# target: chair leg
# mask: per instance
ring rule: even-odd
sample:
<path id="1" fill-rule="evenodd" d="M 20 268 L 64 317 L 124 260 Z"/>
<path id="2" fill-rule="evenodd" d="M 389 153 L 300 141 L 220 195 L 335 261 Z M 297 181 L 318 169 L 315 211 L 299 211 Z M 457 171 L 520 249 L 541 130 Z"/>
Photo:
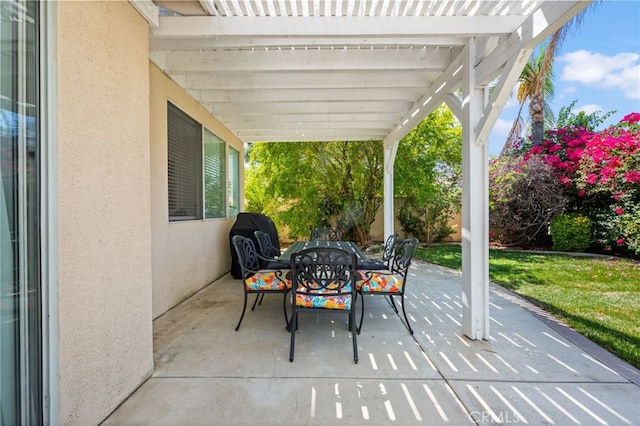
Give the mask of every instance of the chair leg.
<path id="1" fill-rule="evenodd" d="M 242 313 L 239 321 L 235 329 L 235 331 L 239 331 L 238 330 L 244 317 L 247 305 L 247 294 L 245 290 L 244 295 L 244 301 Z"/>
<path id="2" fill-rule="evenodd" d="M 260 296 L 264 296 L 264 293 L 258 293 L 254 302 L 251 309 L 253 311 L 258 303 L 258 301 L 260 298 Z"/>
<path id="3" fill-rule="evenodd" d="M 286 330 L 289 331 L 290 331 L 290 323 L 287 312 L 287 305 L 286 307 L 287 295 L 290 293 L 287 291 L 285 291 L 283 297 L 283 309 L 285 318 Z"/>
<path id="4" fill-rule="evenodd" d="M 294 304 L 294 306 L 292 310 L 292 314 L 289 328 L 290 328 L 291 339 L 290 348 L 290 355 L 289 359 L 291 363 L 294 359 L 294 354 L 295 338 L 297 327 L 297 322 L 298 316 L 297 311 Z"/>
<path id="5" fill-rule="evenodd" d="M 355 364 L 358 364 L 358 355 L 357 338 L 357 334 L 358 334 L 355 329 L 351 331 L 352 336 L 353 348 L 353 352 L 354 360 Z M 352 309 L 349 313 L 350 319 L 350 323 L 354 323 L 355 321 L 355 310 Z"/>
<path id="6" fill-rule="evenodd" d="M 397 307 L 393 298 L 393 295 L 389 294 L 389 295 L 384 296 L 387 297 L 387 300 L 394 310 L 397 315 L 399 312 Z"/>
<path id="7" fill-rule="evenodd" d="M 405 307 L 405 302 L 404 295 L 403 293 L 401 299 L 402 303 L 402 309 L 405 320 L 405 323 L 410 332 L 411 335 L 415 334 L 414 333 L 412 328 L 409 322 L 406 312 Z"/>
<path id="8" fill-rule="evenodd" d="M 365 310 L 364 303 L 364 293 L 361 292 L 357 293 L 356 294 L 356 302 L 358 298 L 358 294 L 360 295 L 360 299 L 362 299 L 362 303 L 360 319 L 357 329 L 357 334 L 360 334 L 363 322 L 364 314 Z"/>

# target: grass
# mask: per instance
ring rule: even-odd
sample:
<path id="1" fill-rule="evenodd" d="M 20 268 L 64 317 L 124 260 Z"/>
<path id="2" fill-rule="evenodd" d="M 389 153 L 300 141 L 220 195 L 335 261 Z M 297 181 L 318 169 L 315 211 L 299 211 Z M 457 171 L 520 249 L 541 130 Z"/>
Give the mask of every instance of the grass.
<path id="1" fill-rule="evenodd" d="M 557 317 L 588 338 L 636 367 L 640 369 L 640 263 L 628 260 L 612 258 L 578 257 L 534 252 L 524 252 L 496 249 L 490 250 L 489 273 L 491 281 L 520 295 Z M 430 248 L 419 247 L 414 258 L 455 269 L 461 269 L 461 247 L 457 245 L 436 245 Z"/>

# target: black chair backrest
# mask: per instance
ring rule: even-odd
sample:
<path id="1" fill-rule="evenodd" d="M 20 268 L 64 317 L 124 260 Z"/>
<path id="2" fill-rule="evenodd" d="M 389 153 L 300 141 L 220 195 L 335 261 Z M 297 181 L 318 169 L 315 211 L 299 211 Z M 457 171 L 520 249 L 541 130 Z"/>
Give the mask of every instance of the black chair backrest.
<path id="1" fill-rule="evenodd" d="M 262 256 L 268 258 L 272 258 L 280 255 L 280 250 L 275 247 L 273 243 L 269 234 L 260 230 L 256 230 L 254 233 L 260 251 Z"/>
<path id="2" fill-rule="evenodd" d="M 394 233 L 388 237 L 385 243 L 383 253 L 382 259 L 385 264 L 389 265 L 389 263 L 393 257 L 396 244 L 397 240 L 399 237 L 399 233 Z"/>
<path id="3" fill-rule="evenodd" d="M 240 265 L 242 269 L 243 275 L 246 278 L 247 273 L 259 271 L 261 265 L 260 258 L 253 242 L 251 239 L 240 235 L 236 235 L 232 237 L 232 242 L 236 251 Z"/>
<path id="4" fill-rule="evenodd" d="M 337 248 L 315 247 L 292 254 L 292 285 L 294 293 L 299 292 L 315 296 L 334 296 L 338 294 L 350 294 L 355 297 L 355 289 L 357 269 L 357 259 L 356 255 Z"/>
<path id="5" fill-rule="evenodd" d="M 327 227 L 323 227 L 321 228 L 317 228 L 312 231 L 311 236 L 311 241 L 341 241 L 342 237 L 342 232 L 338 229 Z"/>
<path id="6" fill-rule="evenodd" d="M 407 238 L 399 243 L 395 250 L 394 255 L 389 266 L 392 273 L 399 274 L 406 277 L 413 255 L 418 244 L 418 240 L 415 238 Z"/>

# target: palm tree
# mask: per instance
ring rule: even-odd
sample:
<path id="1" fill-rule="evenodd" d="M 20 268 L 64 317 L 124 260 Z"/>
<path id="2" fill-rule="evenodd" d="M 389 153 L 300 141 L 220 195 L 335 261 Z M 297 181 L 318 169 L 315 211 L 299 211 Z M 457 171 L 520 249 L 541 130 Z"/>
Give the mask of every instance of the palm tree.
<path id="1" fill-rule="evenodd" d="M 517 99 L 520 104 L 520 109 L 501 153 L 510 150 L 524 126 L 523 120 L 521 116 L 522 108 L 525 102 L 529 101 L 529 111 L 531 122 L 531 137 L 533 145 L 541 144 L 544 138 L 544 128 L 545 118 L 552 122 L 553 115 L 547 101 L 551 99 L 554 91 L 553 80 L 553 65 L 557 53 L 567 34 L 574 26 L 579 27 L 587 10 L 593 10 L 598 1 L 596 1 L 582 11 L 550 36 L 547 43 L 532 55 L 522 72 L 519 79 L 520 84 L 517 95 Z"/>
<path id="2" fill-rule="evenodd" d="M 552 98 L 554 93 L 553 77 L 553 63 L 555 58 L 561 35 L 559 30 L 552 35 L 547 45 L 540 48 L 537 56 L 532 55 L 522 72 L 519 79 L 520 84 L 517 95 L 518 102 L 522 105 L 528 100 L 529 102 L 529 111 L 531 122 L 531 132 L 533 145 L 542 143 L 544 136 L 544 125 L 545 111 L 550 112 L 550 107 L 548 103 Z"/>

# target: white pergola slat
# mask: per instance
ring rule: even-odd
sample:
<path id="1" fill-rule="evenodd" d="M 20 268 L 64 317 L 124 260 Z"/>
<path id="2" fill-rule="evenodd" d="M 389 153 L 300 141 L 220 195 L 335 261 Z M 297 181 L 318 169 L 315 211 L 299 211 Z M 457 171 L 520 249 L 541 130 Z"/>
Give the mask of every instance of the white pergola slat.
<path id="1" fill-rule="evenodd" d="M 592 0 L 214 0 L 158 1 L 130 0 L 150 24 L 150 59 L 244 141 L 308 141 L 383 140 L 385 153 L 385 235 L 393 233 L 393 165 L 399 140 L 445 101 L 463 124 L 463 283 L 463 332 L 472 339 L 489 338 L 488 273 L 488 188 L 486 140 L 533 48 L 590 4 Z M 486 86 L 495 84 L 490 97 Z"/>

